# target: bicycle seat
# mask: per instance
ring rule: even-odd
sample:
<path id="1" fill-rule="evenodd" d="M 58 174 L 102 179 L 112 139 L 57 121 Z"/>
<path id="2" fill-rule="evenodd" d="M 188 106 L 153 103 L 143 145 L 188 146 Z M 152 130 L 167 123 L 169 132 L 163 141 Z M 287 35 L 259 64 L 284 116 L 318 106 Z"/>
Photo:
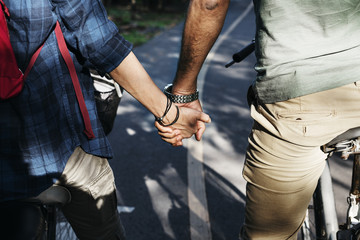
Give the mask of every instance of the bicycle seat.
<path id="1" fill-rule="evenodd" d="M 49 205 L 52 204 L 61 205 L 65 205 L 65 204 L 70 202 L 71 200 L 71 195 L 68 189 L 64 187 L 56 185 L 54 185 L 49 188 L 41 193 L 35 198 L 40 201 L 41 201 L 41 203 Z"/>
<path id="2" fill-rule="evenodd" d="M 328 147 L 329 147 L 345 140 L 348 140 L 360 137 L 360 127 L 358 127 L 350 129 L 343 133 L 339 135 L 332 140 L 328 143 L 323 146 Z"/>

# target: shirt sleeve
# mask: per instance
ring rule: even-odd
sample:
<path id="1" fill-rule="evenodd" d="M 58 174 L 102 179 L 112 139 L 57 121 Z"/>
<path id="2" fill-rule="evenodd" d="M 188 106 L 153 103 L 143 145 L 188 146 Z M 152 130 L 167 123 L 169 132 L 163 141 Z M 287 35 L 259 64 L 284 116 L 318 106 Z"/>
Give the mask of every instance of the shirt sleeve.
<path id="1" fill-rule="evenodd" d="M 83 58 L 84 64 L 97 70 L 102 73 L 106 73 L 110 72 L 117 67 L 130 52 L 132 49 L 132 44 L 127 41 L 120 35 L 117 27 L 113 22 L 109 20 L 105 9 L 100 0 L 52 0 L 52 3 L 63 31 L 65 39 L 72 49 Z"/>

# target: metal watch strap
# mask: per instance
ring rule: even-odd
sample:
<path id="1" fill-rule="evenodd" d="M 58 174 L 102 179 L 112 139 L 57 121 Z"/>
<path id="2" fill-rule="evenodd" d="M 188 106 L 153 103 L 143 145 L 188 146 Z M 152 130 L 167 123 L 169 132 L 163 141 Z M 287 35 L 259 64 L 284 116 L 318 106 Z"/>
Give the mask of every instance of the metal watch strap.
<path id="1" fill-rule="evenodd" d="M 164 91 L 164 93 L 172 102 L 177 103 L 188 103 L 197 100 L 199 96 L 199 92 L 197 89 L 195 93 L 187 95 L 176 95 L 171 93 L 172 87 L 174 85 L 170 84 L 167 84 L 169 85 L 165 86 L 163 93 Z"/>

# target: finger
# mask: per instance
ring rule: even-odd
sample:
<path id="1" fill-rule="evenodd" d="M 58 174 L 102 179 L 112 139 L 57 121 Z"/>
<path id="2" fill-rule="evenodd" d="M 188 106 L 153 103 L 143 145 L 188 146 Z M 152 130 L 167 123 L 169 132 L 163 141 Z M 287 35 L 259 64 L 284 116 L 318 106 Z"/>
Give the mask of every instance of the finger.
<path id="1" fill-rule="evenodd" d="M 184 138 L 181 135 L 181 131 L 177 129 L 175 129 L 171 132 L 164 132 L 158 131 L 158 133 L 161 137 L 166 138 L 175 138 L 179 137 L 177 138 L 182 137 L 178 140 L 182 140 Z"/>
<path id="2" fill-rule="evenodd" d="M 179 134 L 176 132 L 169 133 L 165 132 L 162 132 L 158 131 L 158 134 L 163 138 L 169 139 L 174 138 L 176 138 Z"/>
<path id="3" fill-rule="evenodd" d="M 206 127 L 204 122 L 200 122 L 200 120 L 197 124 L 198 126 L 198 130 L 195 135 L 196 140 L 199 141 L 201 140 L 202 136 L 205 131 Z"/>
<path id="4" fill-rule="evenodd" d="M 209 115 L 202 112 L 201 111 L 200 116 L 198 120 L 199 120 L 206 123 L 210 123 L 211 121 L 211 119 Z"/>
<path id="5" fill-rule="evenodd" d="M 179 136 L 175 138 L 162 138 L 162 140 L 170 144 L 175 147 L 177 146 L 181 146 L 183 145 L 182 140 L 183 139 L 180 135 L 180 139 Z"/>
<path id="6" fill-rule="evenodd" d="M 160 124 L 159 124 L 156 120 L 154 124 L 155 126 L 160 132 L 165 133 L 171 133 L 176 132 L 176 129 L 175 129 L 171 127 L 165 127 Z"/>
<path id="7" fill-rule="evenodd" d="M 173 144 L 171 145 L 174 147 L 178 147 L 183 145 L 183 142 L 182 141 L 178 141 Z"/>

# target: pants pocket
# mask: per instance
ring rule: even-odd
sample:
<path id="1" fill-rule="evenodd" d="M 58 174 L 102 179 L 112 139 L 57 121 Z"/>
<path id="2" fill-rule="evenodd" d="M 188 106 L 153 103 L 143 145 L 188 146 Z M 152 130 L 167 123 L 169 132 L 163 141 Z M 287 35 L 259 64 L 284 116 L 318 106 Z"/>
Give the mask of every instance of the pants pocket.
<path id="1" fill-rule="evenodd" d="M 299 112 L 281 112 L 277 113 L 277 116 L 280 121 L 284 121 L 295 124 L 312 124 L 329 120 L 335 115 L 333 112 L 329 111 L 303 111 Z"/>

